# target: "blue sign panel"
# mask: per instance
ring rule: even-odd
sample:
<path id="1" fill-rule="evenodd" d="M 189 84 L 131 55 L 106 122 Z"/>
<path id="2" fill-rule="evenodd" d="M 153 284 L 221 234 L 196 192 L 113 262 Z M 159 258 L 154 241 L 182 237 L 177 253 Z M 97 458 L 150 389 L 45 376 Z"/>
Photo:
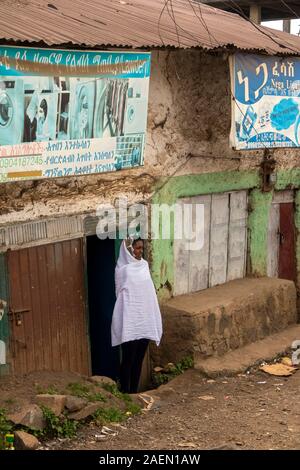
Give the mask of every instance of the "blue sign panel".
<path id="1" fill-rule="evenodd" d="M 284 58 L 273 56 L 263 56 L 247 54 L 235 54 L 232 59 L 231 68 L 231 82 L 233 98 L 232 126 L 231 131 L 231 143 L 234 148 L 244 150 L 263 148 L 290 147 L 300 147 L 300 58 Z"/>

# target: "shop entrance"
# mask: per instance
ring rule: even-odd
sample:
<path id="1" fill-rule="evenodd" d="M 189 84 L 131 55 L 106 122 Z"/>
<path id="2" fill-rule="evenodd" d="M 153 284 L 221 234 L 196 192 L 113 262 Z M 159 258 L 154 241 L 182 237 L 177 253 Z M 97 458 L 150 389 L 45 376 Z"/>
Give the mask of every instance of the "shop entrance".
<path id="1" fill-rule="evenodd" d="M 87 236 L 87 273 L 89 316 L 92 374 L 106 376 L 115 380 L 119 377 L 120 356 L 119 347 L 111 348 L 111 323 L 115 299 L 115 288 L 114 275 L 116 259 L 116 247 L 118 247 L 118 241 L 111 239 L 101 240 L 96 236 Z"/>

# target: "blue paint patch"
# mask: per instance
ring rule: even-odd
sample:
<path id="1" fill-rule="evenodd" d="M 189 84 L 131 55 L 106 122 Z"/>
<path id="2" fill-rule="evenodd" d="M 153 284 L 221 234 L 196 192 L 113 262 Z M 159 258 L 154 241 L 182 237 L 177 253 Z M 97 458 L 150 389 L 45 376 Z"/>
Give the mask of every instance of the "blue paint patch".
<path id="1" fill-rule="evenodd" d="M 272 127 L 279 131 L 287 129 L 294 124 L 296 120 L 299 113 L 299 107 L 296 101 L 290 98 L 288 99 L 283 99 L 276 105 L 274 107 L 271 113 L 271 123 Z"/>

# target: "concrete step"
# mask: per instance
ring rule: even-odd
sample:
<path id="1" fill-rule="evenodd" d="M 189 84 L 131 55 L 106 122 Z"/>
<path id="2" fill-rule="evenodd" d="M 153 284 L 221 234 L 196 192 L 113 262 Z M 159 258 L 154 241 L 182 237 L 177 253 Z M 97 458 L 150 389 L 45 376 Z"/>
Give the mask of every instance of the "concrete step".
<path id="1" fill-rule="evenodd" d="M 278 355 L 283 353 L 289 348 L 290 348 L 294 340 L 300 340 L 300 325 L 293 325 L 280 332 L 264 338 L 264 339 L 227 353 L 223 356 L 213 357 L 205 359 L 195 356 L 195 369 L 199 370 L 207 376 L 212 378 L 215 377 L 225 375 L 229 376 L 244 372 L 251 366 L 264 361 L 269 361 Z"/>

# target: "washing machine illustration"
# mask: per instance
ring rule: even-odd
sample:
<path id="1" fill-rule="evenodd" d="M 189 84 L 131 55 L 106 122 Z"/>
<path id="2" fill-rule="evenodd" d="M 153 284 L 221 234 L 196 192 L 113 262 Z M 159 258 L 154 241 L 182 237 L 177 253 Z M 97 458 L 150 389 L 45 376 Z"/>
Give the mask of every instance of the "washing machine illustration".
<path id="1" fill-rule="evenodd" d="M 127 95 L 127 100 L 125 117 L 124 128 L 124 134 L 135 134 L 144 133 L 146 129 L 147 121 L 147 101 L 146 90 L 141 89 L 141 82 L 137 80 L 132 80 L 129 84 Z"/>
<path id="2" fill-rule="evenodd" d="M 37 130 L 37 141 L 41 141 L 56 140 L 57 132 L 57 123 L 58 101 L 58 94 L 54 92 L 55 93 L 39 93 L 38 98 L 38 107 Z"/>
<path id="3" fill-rule="evenodd" d="M 11 77 L 1 77 L 0 80 L 0 145 L 14 145 L 22 142 L 24 125 L 24 85 L 22 79 L 14 79 Z"/>
<path id="4" fill-rule="evenodd" d="M 24 141 L 27 142 L 56 140 L 57 132 L 58 95 L 56 92 L 35 91 L 32 93 L 25 95 L 25 118 Z"/>
<path id="5" fill-rule="evenodd" d="M 71 95 L 70 99 L 71 103 L 70 108 L 70 139 L 81 139 L 90 138 L 93 136 L 94 116 L 95 92 L 95 78 L 87 78 L 83 79 L 74 78 L 70 84 L 71 88 Z"/>
<path id="6" fill-rule="evenodd" d="M 95 138 L 102 138 L 107 125 L 106 106 L 106 99 L 107 81 L 104 79 L 96 79 L 96 87 L 95 108 L 94 113 L 93 136 Z"/>

